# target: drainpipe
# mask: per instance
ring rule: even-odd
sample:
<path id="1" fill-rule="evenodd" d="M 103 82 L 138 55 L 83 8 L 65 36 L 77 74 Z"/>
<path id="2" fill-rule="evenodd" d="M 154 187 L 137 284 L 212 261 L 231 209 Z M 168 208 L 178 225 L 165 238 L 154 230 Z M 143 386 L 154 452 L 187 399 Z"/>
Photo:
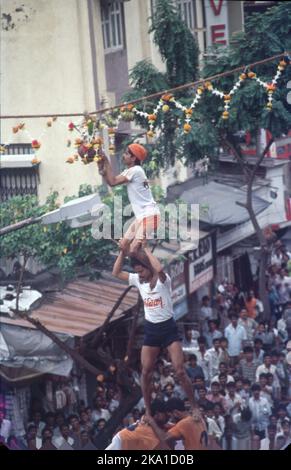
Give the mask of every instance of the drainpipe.
<path id="1" fill-rule="evenodd" d="M 96 44 L 94 29 L 93 10 L 92 0 L 87 0 L 88 12 L 89 32 L 91 51 L 92 67 L 93 79 L 93 83 L 95 103 L 95 109 L 99 109 L 100 107 L 99 95 L 98 84 L 97 61 Z"/>

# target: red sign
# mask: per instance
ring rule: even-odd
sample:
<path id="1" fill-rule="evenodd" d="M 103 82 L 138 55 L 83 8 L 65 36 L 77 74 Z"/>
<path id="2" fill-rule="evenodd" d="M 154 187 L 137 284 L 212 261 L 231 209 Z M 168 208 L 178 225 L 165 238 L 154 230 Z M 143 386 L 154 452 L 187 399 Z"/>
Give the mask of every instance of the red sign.
<path id="1" fill-rule="evenodd" d="M 227 43 L 226 39 L 225 38 L 225 24 L 219 24 L 217 25 L 212 25 L 211 28 L 211 38 L 212 44 L 221 44 L 226 45 Z"/>
<path id="2" fill-rule="evenodd" d="M 215 15 L 216 16 L 220 15 L 221 10 L 223 2 L 223 0 L 219 0 L 218 5 L 216 4 L 215 0 L 210 0 L 210 5 Z"/>
<path id="3" fill-rule="evenodd" d="M 207 29 L 207 45 L 210 46 L 216 44 L 225 46 L 228 42 L 228 9 L 227 2 L 222 0 L 206 0 L 205 3 L 206 25 Z"/>

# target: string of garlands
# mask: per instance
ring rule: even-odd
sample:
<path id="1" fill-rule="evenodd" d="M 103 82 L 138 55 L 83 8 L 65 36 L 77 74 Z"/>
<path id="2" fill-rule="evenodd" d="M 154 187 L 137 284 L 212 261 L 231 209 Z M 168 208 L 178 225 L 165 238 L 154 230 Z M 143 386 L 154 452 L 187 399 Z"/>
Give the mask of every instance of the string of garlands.
<path id="1" fill-rule="evenodd" d="M 213 87 L 211 81 L 206 81 L 204 84 L 197 87 L 194 98 L 190 106 L 186 106 L 179 102 L 173 95 L 169 93 L 162 95 L 158 103 L 152 112 L 142 111 L 132 104 L 125 105 L 120 108 L 120 114 L 117 115 L 116 123 L 121 120 L 126 121 L 133 121 L 136 115 L 143 118 L 147 121 L 148 125 L 147 138 L 152 139 L 155 135 L 155 127 L 159 112 L 168 113 L 173 105 L 184 113 L 183 126 L 183 130 L 184 134 L 188 134 L 191 130 L 191 122 L 193 111 L 200 100 L 205 91 L 209 91 L 214 95 L 220 97 L 224 102 L 224 109 L 222 115 L 222 119 L 227 120 L 229 117 L 229 111 L 232 97 L 240 87 L 245 80 L 250 79 L 254 79 L 267 90 L 268 96 L 268 102 L 266 106 L 269 111 L 272 107 L 273 93 L 276 89 L 276 84 L 282 73 L 290 61 L 284 58 L 279 62 L 276 73 L 271 83 L 266 83 L 259 79 L 255 73 L 251 71 L 246 71 L 240 74 L 238 79 L 232 88 L 227 94 Z M 94 156 L 94 151 L 89 151 L 85 157 L 84 164 L 103 157 Z M 115 128 L 111 130 L 111 134 L 110 150 L 114 154 L 114 137 L 118 123 Z M 208 168 L 208 161 L 206 156 L 201 162 L 198 171 Z M 67 161 L 71 163 L 76 160 L 71 157 Z M 90 142 L 94 148 L 99 147 L 94 145 L 94 140 Z"/>
<path id="2" fill-rule="evenodd" d="M 194 98 L 190 106 L 185 106 L 170 93 L 162 95 L 156 107 L 150 112 L 141 111 L 134 104 L 126 104 L 111 112 L 103 115 L 84 115 L 78 123 L 70 122 L 58 121 L 67 128 L 70 133 L 77 132 L 78 136 L 74 140 L 73 145 L 75 149 L 75 153 L 67 158 L 66 162 L 71 164 L 80 159 L 85 164 L 100 160 L 104 151 L 104 141 L 102 135 L 103 129 L 107 128 L 109 140 L 109 152 L 112 156 L 115 152 L 115 136 L 118 129 L 118 125 L 121 120 L 127 122 L 132 121 L 138 116 L 144 118 L 148 125 L 147 137 L 150 140 L 154 138 L 156 133 L 155 128 L 159 112 L 168 113 L 173 106 L 183 112 L 183 133 L 188 134 L 191 130 L 191 120 L 193 116 L 193 111 L 201 99 L 203 94 L 208 91 L 213 95 L 223 99 L 224 103 L 224 109 L 221 117 L 226 121 L 229 117 L 229 111 L 233 96 L 241 86 L 248 79 L 255 80 L 261 87 L 265 88 L 267 95 L 267 99 L 266 108 L 271 111 L 273 104 L 273 95 L 277 88 L 277 83 L 283 72 L 290 62 L 289 57 L 284 57 L 278 64 L 276 73 L 272 81 L 268 83 L 261 80 L 254 71 L 246 70 L 240 74 L 238 79 L 230 91 L 226 93 L 214 87 L 211 81 L 207 81 L 197 87 Z M 12 128 L 12 135 L 24 130 L 31 142 L 31 146 L 34 151 L 40 150 L 41 145 L 41 140 L 45 131 L 44 130 L 39 139 L 33 139 L 26 129 L 25 123 L 21 122 L 16 126 Z M 57 118 L 52 116 L 46 123 L 46 130 L 51 127 Z M 32 164 L 37 164 L 41 161 L 35 155 L 32 160 Z M 5 154 L 7 143 L 0 147 L 0 152 Z M 72 147 L 72 139 L 67 139 L 67 147 Z"/>
<path id="3" fill-rule="evenodd" d="M 66 162 L 71 164 L 80 159 L 84 164 L 88 164 L 94 161 L 97 162 L 102 160 L 102 155 L 104 151 L 104 140 L 102 134 L 103 130 L 107 128 L 109 141 L 109 155 L 115 155 L 115 135 L 117 131 L 119 123 L 121 119 L 121 115 L 118 110 L 118 115 L 110 114 L 103 115 L 101 119 L 96 116 L 88 115 L 77 124 L 70 122 L 67 129 L 71 132 L 76 131 L 80 134 L 74 141 L 74 145 L 76 152 L 71 156 L 67 158 Z M 67 147 L 71 147 L 72 143 L 71 139 L 68 139 L 67 143 Z"/>

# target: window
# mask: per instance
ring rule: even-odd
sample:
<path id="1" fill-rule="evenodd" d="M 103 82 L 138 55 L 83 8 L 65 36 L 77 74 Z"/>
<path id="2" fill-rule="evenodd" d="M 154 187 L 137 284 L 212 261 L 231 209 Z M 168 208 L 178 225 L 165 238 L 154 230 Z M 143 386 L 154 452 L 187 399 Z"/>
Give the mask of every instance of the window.
<path id="1" fill-rule="evenodd" d="M 181 17 L 181 18 L 185 23 L 190 30 L 194 33 L 196 28 L 195 2 L 195 0 L 175 0 L 174 4 L 176 3 L 177 10 Z M 153 15 L 155 11 L 155 0 L 151 0 L 151 14 Z"/>
<path id="2" fill-rule="evenodd" d="M 0 197 L 1 203 L 15 196 L 33 195 L 37 195 L 38 177 L 37 170 L 33 167 L 29 168 L 11 168 L 1 169 L 0 176 Z"/>
<path id="3" fill-rule="evenodd" d="M 192 0 L 176 0 L 178 10 L 182 18 L 188 27 L 193 33 L 195 29 L 196 28 L 195 21 L 195 8 L 194 1 Z"/>
<path id="4" fill-rule="evenodd" d="M 1 154 L 0 165 L 0 201 L 3 202 L 15 196 L 32 195 L 37 195 L 38 184 L 39 180 L 38 169 L 38 165 L 33 165 L 31 161 L 33 159 L 34 153 L 33 149 L 31 148 L 31 144 L 11 144 L 6 147 L 5 154 Z"/>
<path id="5" fill-rule="evenodd" d="M 123 7 L 121 1 L 114 1 L 108 4 L 104 3 L 101 4 L 101 18 L 103 38 L 103 42 L 105 51 L 109 52 L 118 49 L 122 49 L 124 45 L 123 22 Z"/>

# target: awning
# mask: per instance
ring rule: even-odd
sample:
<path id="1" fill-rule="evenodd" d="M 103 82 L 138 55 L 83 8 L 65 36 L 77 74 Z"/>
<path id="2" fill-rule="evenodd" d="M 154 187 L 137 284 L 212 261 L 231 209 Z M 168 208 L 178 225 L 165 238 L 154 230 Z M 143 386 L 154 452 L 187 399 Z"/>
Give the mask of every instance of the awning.
<path id="1" fill-rule="evenodd" d="M 32 312 L 31 317 L 38 320 L 47 328 L 53 332 L 65 333 L 74 336 L 81 337 L 101 326 L 117 301 L 126 288 L 127 284 L 105 279 L 100 279 L 95 282 L 91 282 L 84 279 L 70 283 L 61 291 L 49 295 L 41 306 Z M 114 315 L 112 321 L 119 318 L 137 303 L 138 293 L 135 288 L 129 291 Z M 28 328 L 33 328 L 31 324 L 24 319 L 17 318 L 13 319 L 0 316 L 1 328 L 3 324 L 17 325 Z"/>
<path id="2" fill-rule="evenodd" d="M 237 204 L 237 202 L 245 204 L 246 200 L 246 191 L 230 186 L 217 183 L 213 181 L 207 184 L 189 189 L 183 192 L 180 197 L 181 200 L 189 204 L 200 204 L 200 221 L 213 225 L 229 225 L 240 224 L 249 220 L 249 214 L 245 208 Z M 269 202 L 255 195 L 252 198 L 254 211 L 256 215 L 265 210 L 270 204 Z"/>
<path id="3" fill-rule="evenodd" d="M 169 243 L 164 241 L 156 247 L 154 251 L 154 255 L 158 257 L 164 263 L 168 264 L 175 260 L 182 258 L 184 254 L 197 248 L 199 240 L 207 236 L 208 232 L 200 230 L 197 230 L 194 237 L 193 241 L 177 241 L 171 240 Z"/>
<path id="4" fill-rule="evenodd" d="M 33 376 L 40 373 L 51 373 L 67 377 L 72 369 L 73 363 L 72 358 L 68 355 L 46 335 L 40 331 L 2 323 L 0 335 L 1 344 L 0 355 L 0 365 L 6 368 L 11 368 L 16 369 L 23 368 Z M 67 335 L 61 334 L 57 334 L 58 338 L 70 347 L 74 347 L 74 339 Z"/>
<path id="5" fill-rule="evenodd" d="M 15 368 L 7 367 L 0 364 L 0 376 L 6 380 L 6 381 L 14 383 L 20 383 L 28 381 L 31 382 L 32 379 L 35 379 L 45 374 L 43 372 L 39 372 L 25 368 L 26 367 Z"/>

